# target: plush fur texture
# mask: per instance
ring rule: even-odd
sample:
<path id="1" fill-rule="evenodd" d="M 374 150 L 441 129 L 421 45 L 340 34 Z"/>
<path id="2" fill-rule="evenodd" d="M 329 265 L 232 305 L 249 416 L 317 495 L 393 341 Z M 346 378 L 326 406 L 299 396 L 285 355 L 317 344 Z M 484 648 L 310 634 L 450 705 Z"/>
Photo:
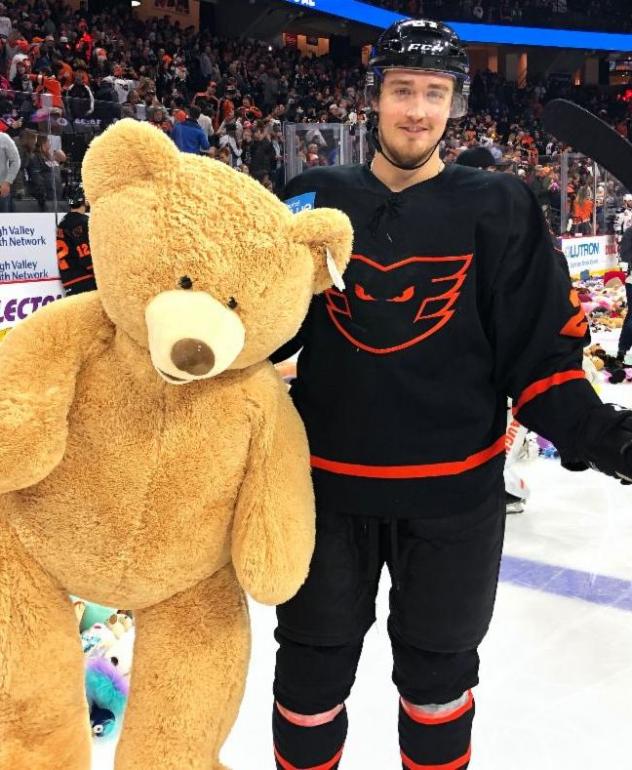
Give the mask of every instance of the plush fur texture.
<path id="1" fill-rule="evenodd" d="M 90 728 L 83 684 L 83 659 L 70 594 L 135 611 L 136 639 L 132 683 L 116 765 L 117 770 L 220 770 L 219 751 L 235 719 L 243 691 L 249 652 L 249 627 L 244 589 L 263 603 L 283 603 L 296 592 L 306 577 L 314 540 L 314 512 L 306 435 L 283 384 L 266 358 L 298 330 L 313 294 L 327 287 L 326 248 L 342 273 L 351 254 L 352 232 L 348 219 L 340 212 L 320 210 L 293 217 L 285 206 L 256 182 L 215 161 L 179 153 L 167 138 L 150 126 L 125 119 L 94 141 L 84 160 L 83 179 L 92 208 L 91 245 L 99 291 L 53 303 L 26 320 L 0 343 L 0 770 L 89 770 Z M 165 329 L 148 330 L 147 306 L 165 291 L 180 299 L 187 290 L 212 296 L 214 326 L 209 327 L 203 304 L 187 321 L 188 336 L 180 386 L 168 383 L 151 361 L 175 360 Z M 227 317 L 216 304 L 237 315 L 245 333 L 232 363 L 205 372 L 200 351 L 220 340 Z M 159 350 L 149 351 L 150 335 Z M 162 314 L 148 322 L 160 326 Z"/>
<path id="2" fill-rule="evenodd" d="M 89 708 L 93 735 L 100 738 L 106 738 L 112 736 L 120 726 L 120 721 L 123 715 L 129 690 L 128 682 L 108 659 L 96 658 L 87 661 L 85 679 L 86 694 Z"/>

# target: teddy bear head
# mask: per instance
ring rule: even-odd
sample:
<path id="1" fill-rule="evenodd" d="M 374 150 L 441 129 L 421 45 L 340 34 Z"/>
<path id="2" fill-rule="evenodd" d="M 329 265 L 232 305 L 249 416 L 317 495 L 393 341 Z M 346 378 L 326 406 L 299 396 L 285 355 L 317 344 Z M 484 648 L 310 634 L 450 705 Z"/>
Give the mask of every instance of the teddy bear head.
<path id="1" fill-rule="evenodd" d="M 351 255 L 353 234 L 348 218 L 340 212 L 323 208 L 292 214 L 286 206 L 256 181 L 215 160 L 180 152 L 169 138 L 154 126 L 123 119 L 93 141 L 85 157 L 82 171 L 86 194 L 91 206 L 90 237 L 95 275 L 102 304 L 113 324 L 149 353 L 156 371 L 172 385 L 216 376 L 227 369 L 242 369 L 264 360 L 297 332 L 307 312 L 312 295 L 332 286 L 331 263 L 342 274 Z"/>

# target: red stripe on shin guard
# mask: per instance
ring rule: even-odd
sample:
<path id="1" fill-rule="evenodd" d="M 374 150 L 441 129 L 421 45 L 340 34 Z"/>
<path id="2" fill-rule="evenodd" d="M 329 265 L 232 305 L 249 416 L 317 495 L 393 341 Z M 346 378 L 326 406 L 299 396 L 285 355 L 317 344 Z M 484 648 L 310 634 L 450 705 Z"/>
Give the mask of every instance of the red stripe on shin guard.
<path id="1" fill-rule="evenodd" d="M 331 722 L 344 710 L 344 704 L 340 704 L 329 711 L 314 715 L 301 715 L 290 711 L 286 709 L 277 702 L 276 707 L 278 711 L 283 717 L 287 721 L 296 726 L 303 727 L 311 727 L 320 726 Z"/>
<path id="2" fill-rule="evenodd" d="M 401 697 L 401 705 L 408 717 L 416 723 L 428 725 L 435 725 L 444 724 L 456 720 L 473 708 L 474 701 L 472 693 L 470 689 L 465 703 L 451 711 L 444 714 L 438 715 L 425 714 L 420 710 L 415 708 Z"/>

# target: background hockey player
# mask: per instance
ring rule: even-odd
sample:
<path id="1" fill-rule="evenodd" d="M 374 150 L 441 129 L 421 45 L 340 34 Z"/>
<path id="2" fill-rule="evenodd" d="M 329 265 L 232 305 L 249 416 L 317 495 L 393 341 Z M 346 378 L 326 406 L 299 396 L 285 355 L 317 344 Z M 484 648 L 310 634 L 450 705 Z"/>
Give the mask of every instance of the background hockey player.
<path id="1" fill-rule="evenodd" d="M 474 701 L 471 690 L 478 682 L 478 649 L 492 617 L 504 531 L 505 507 L 503 478 L 507 397 L 520 424 L 552 440 L 572 468 L 593 466 L 619 479 L 632 477 L 632 415 L 601 403 L 581 369 L 587 322 L 571 286 L 566 265 L 554 248 L 536 198 L 518 178 L 456 165 L 443 167 L 438 148 L 449 120 L 466 115 L 469 67 L 466 51 L 452 30 L 436 21 L 402 21 L 382 34 L 372 55 L 373 103 L 380 118 L 371 135 L 377 150 L 371 166 L 312 169 L 291 181 L 284 197 L 297 207 L 330 206 L 347 212 L 355 228 L 355 252 L 341 284 L 315 299 L 298 337 L 275 355 L 278 362 L 302 348 L 292 394 L 308 430 L 317 503 L 317 543 L 308 580 L 293 600 L 278 608 L 278 652 L 274 691 L 273 725 L 277 768 L 332 770 L 340 765 L 347 728 L 346 700 L 352 688 L 365 634 L 375 621 L 375 597 L 384 563 L 392 577 L 388 628 L 394 656 L 393 680 L 400 693 L 399 726 L 402 765 L 410 770 L 431 767 L 459 770 L 468 766 Z M 386 719 L 396 706 L 383 703 Z"/>
<path id="2" fill-rule="evenodd" d="M 632 225 L 632 193 L 626 193 L 623 198 L 623 209 L 616 215 L 615 224 L 615 232 L 621 237 Z"/>
<path id="3" fill-rule="evenodd" d="M 69 211 L 60 222 L 57 231 L 57 253 L 59 272 L 66 296 L 95 290 L 96 286 L 89 243 L 89 218 L 86 212 L 86 201 L 82 187 L 76 187 L 69 197 Z"/>

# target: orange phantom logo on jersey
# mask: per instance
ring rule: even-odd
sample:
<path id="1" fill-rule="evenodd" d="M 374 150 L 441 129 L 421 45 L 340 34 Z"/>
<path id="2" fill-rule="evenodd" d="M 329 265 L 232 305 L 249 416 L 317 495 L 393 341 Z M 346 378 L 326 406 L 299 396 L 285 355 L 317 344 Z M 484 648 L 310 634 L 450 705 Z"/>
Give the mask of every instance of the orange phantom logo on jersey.
<path id="1" fill-rule="evenodd" d="M 588 329 L 588 322 L 580 300 L 576 290 L 572 289 L 570 293 L 570 301 L 572 305 L 577 311 L 559 332 L 563 336 L 575 337 L 581 339 L 585 336 Z"/>
<path id="2" fill-rule="evenodd" d="M 326 292 L 327 312 L 334 326 L 354 346 L 374 354 L 388 354 L 414 346 L 438 332 L 451 320 L 473 259 L 473 254 L 457 256 L 413 256 L 389 265 L 382 265 L 363 255 L 355 254 L 352 258 L 345 274 L 346 292 L 331 289 Z"/>

